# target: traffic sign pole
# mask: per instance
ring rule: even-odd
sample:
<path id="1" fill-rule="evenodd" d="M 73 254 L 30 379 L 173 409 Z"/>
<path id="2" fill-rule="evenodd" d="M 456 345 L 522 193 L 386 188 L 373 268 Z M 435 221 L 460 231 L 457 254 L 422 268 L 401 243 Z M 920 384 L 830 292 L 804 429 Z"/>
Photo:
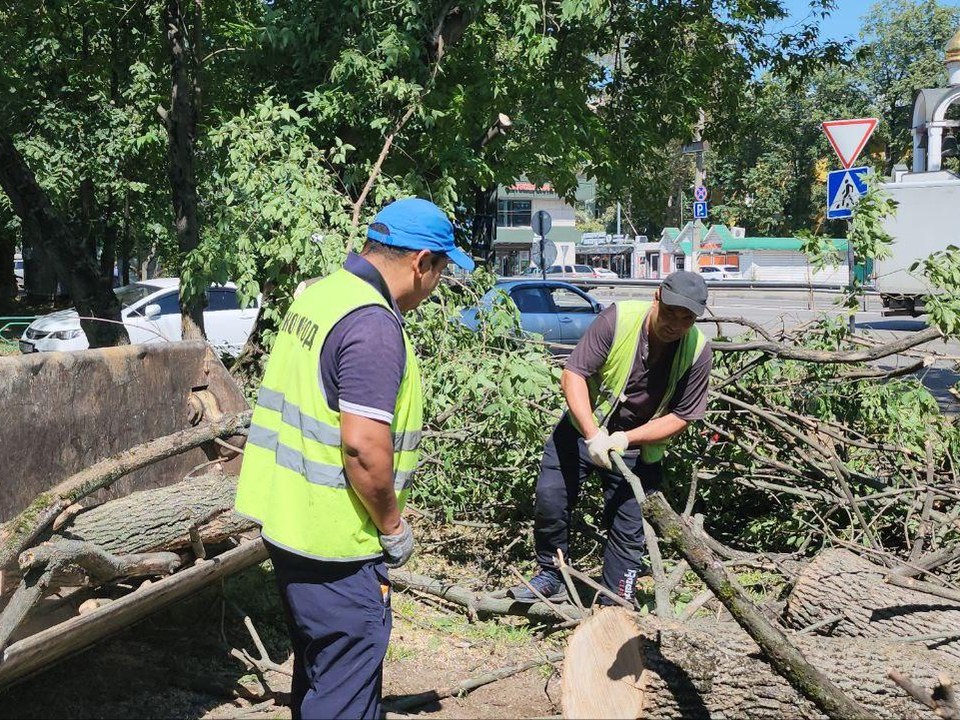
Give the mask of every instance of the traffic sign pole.
<path id="1" fill-rule="evenodd" d="M 552 226 L 552 218 L 548 212 L 544 210 L 540 210 L 535 213 L 532 219 L 532 230 L 540 237 L 540 260 L 542 279 L 546 281 L 546 272 L 547 268 L 545 255 L 546 245 L 546 237 Z"/>

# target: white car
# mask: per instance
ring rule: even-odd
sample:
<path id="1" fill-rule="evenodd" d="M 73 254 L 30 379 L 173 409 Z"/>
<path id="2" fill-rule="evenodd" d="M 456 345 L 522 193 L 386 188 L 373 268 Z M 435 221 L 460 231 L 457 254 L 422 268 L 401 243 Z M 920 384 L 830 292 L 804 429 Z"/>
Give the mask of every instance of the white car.
<path id="1" fill-rule="evenodd" d="M 618 279 L 619 277 L 615 272 L 606 268 L 598 267 L 591 268 L 595 278 L 600 279 Z"/>
<path id="2" fill-rule="evenodd" d="M 706 282 L 716 281 L 740 279 L 741 275 L 738 267 L 727 265 L 713 265 L 711 266 L 701 266 L 700 273 Z"/>
<path id="3" fill-rule="evenodd" d="M 139 282 L 114 289 L 121 303 L 121 316 L 132 344 L 179 341 L 181 337 L 181 320 L 179 302 L 179 278 L 158 278 Z M 207 307 L 204 313 L 204 327 L 209 342 L 216 350 L 237 356 L 253 328 L 261 298 L 256 298 L 249 307 L 240 309 L 235 284 L 229 283 L 222 286 L 212 286 L 207 289 Z M 88 349 L 89 345 L 76 310 L 69 309 L 55 312 L 38 318 L 25 330 L 19 344 L 22 353 Z"/>

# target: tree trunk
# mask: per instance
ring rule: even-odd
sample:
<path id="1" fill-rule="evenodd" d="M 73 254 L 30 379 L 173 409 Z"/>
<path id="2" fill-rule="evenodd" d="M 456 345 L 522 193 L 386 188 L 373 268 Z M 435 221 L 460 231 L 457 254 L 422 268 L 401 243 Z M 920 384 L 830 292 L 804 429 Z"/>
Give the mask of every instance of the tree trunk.
<path id="1" fill-rule="evenodd" d="M 220 543 L 227 537 L 252 528 L 254 523 L 232 513 L 237 481 L 235 476 L 208 475 L 186 479 L 179 483 L 162 488 L 137 492 L 81 512 L 57 532 L 64 539 L 90 542 L 109 552 L 128 554 L 181 549 L 191 545 L 189 530 L 196 526 L 204 543 Z"/>
<path id="2" fill-rule="evenodd" d="M 14 257 L 16 250 L 16 236 L 14 232 L 0 230 L 0 305 L 5 304 L 9 300 L 16 297 L 18 293 L 18 287 L 16 277 L 14 273 Z"/>
<path id="3" fill-rule="evenodd" d="M 834 616 L 843 615 L 839 620 L 822 628 L 820 632 L 834 636 L 877 638 L 911 637 L 953 633 L 960 634 L 960 606 L 957 602 L 885 583 L 886 570 L 846 550 L 823 551 L 805 568 L 788 599 L 785 618 L 792 627 L 800 628 Z M 960 663 L 960 637 L 925 641 L 929 648 L 936 650 L 956 663 Z"/>
<path id="4" fill-rule="evenodd" d="M 200 0 L 195 0 L 193 13 L 183 11 L 189 2 L 178 0 L 167 0 L 163 15 L 164 31 L 168 43 L 172 84 L 170 110 L 158 109 L 168 132 L 169 177 L 171 185 L 175 229 L 182 263 L 186 263 L 190 253 L 198 247 L 200 242 L 197 189 L 194 168 L 194 143 L 196 139 L 200 94 L 199 75 Z M 192 288 L 181 283 L 180 296 L 183 339 L 204 339 L 203 313 L 206 295 L 191 297 Z M 187 15 L 192 15 L 193 34 L 186 32 L 191 19 Z"/>
<path id="5" fill-rule="evenodd" d="M 126 330 L 120 322 L 120 304 L 112 290 L 111 283 L 101 277 L 95 260 L 86 250 L 83 240 L 75 237 L 60 214 L 53 207 L 9 136 L 0 131 L 0 185 L 8 196 L 26 231 L 31 228 L 41 249 L 54 266 L 59 281 L 67 290 L 81 317 L 95 317 L 110 321 L 82 320 L 81 324 L 92 348 L 123 344 L 129 342 Z"/>
<path id="6" fill-rule="evenodd" d="M 563 693 L 564 717 L 642 717 L 648 720 L 677 720 L 684 718 L 818 719 L 825 717 L 812 703 L 800 696 L 786 680 L 772 670 L 753 641 L 737 625 L 710 621 L 689 623 L 663 622 L 651 616 L 640 617 L 634 638 L 616 641 L 623 633 L 616 618 L 632 618 L 629 612 L 614 608 L 602 610 L 582 624 L 571 637 L 565 655 Z M 848 695 L 875 718 L 937 718 L 885 677 L 889 668 L 896 668 L 927 686 L 934 684 L 938 670 L 960 676 L 960 663 L 947 664 L 937 653 L 915 646 L 869 640 L 821 638 L 803 635 L 794 638 L 802 653 Z M 620 686 L 633 687 L 636 697 L 619 697 L 619 707 L 626 711 L 623 715 L 613 711 L 600 715 L 610 699 L 598 686 L 597 673 L 603 677 L 618 681 Z M 642 703 L 642 715 L 632 712 Z M 576 714 L 566 712 L 578 708 Z"/>

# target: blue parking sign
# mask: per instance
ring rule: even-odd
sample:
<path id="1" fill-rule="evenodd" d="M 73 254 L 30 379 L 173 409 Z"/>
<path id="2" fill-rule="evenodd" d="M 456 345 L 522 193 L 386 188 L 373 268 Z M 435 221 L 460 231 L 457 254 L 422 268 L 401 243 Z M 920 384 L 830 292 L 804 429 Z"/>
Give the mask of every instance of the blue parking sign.
<path id="1" fill-rule="evenodd" d="M 694 219 L 708 219 L 708 202 L 694 202 L 693 209 L 693 213 Z"/>

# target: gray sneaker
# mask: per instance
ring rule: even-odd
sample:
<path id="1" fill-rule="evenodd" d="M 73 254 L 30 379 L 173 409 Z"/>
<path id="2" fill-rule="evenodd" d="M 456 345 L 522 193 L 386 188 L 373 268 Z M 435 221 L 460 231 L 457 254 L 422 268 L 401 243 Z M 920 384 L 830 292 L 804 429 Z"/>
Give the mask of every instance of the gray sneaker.
<path id="1" fill-rule="evenodd" d="M 568 600 L 568 594 L 564 583 L 559 574 L 541 570 L 537 575 L 530 579 L 529 584 L 548 600 L 560 603 Z M 541 601 L 527 586 L 521 584 L 508 589 L 507 594 L 518 602 L 531 604 Z"/>

